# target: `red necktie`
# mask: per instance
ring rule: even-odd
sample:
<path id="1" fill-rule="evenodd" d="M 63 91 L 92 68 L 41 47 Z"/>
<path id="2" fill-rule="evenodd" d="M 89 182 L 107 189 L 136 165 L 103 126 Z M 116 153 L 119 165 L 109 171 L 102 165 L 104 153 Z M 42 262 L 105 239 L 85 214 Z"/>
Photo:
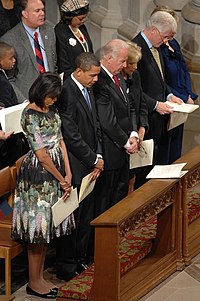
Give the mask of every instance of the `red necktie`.
<path id="1" fill-rule="evenodd" d="M 36 58 L 37 63 L 38 67 L 38 70 L 42 73 L 46 72 L 45 71 L 44 63 L 42 54 L 40 46 L 38 39 L 38 34 L 36 31 L 34 34 L 34 43 Z"/>
<path id="2" fill-rule="evenodd" d="M 118 79 L 116 75 L 113 75 L 113 79 L 115 84 L 121 93 L 122 93 L 120 85 Z"/>

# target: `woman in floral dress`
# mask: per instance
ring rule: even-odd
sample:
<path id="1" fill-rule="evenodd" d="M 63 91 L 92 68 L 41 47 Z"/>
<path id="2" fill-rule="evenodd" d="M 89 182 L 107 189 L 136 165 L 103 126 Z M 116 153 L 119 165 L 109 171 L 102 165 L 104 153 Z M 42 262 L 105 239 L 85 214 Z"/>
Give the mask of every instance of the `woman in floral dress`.
<path id="1" fill-rule="evenodd" d="M 26 290 L 28 294 L 44 298 L 56 298 L 58 288 L 54 288 L 52 283 L 47 282 L 43 277 L 44 262 L 47 249 L 47 245 L 53 237 L 72 233 L 70 232 L 75 228 L 73 215 L 71 215 L 62 222 L 59 226 L 55 228 L 52 221 L 51 207 L 62 195 L 66 200 L 69 195 L 71 190 L 71 174 L 68 157 L 65 145 L 62 138 L 61 129 L 61 121 L 56 109 L 53 105 L 61 91 L 61 81 L 58 75 L 47 72 L 48 73 L 40 74 L 29 90 L 29 103 L 22 113 L 21 120 L 22 127 L 29 144 L 30 150 L 26 155 L 21 166 L 17 181 L 16 192 L 13 214 L 13 221 L 12 238 L 19 239 L 28 242 L 29 280 Z"/>

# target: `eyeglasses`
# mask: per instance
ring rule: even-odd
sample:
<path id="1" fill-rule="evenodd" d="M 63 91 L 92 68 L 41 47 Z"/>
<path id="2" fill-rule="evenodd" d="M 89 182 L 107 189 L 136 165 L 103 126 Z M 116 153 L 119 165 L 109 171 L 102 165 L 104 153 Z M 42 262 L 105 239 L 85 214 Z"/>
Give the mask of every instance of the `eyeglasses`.
<path id="1" fill-rule="evenodd" d="M 163 43 L 164 43 L 172 39 L 172 34 L 168 35 L 166 35 L 160 32 L 158 28 L 155 27 L 158 32 Z"/>

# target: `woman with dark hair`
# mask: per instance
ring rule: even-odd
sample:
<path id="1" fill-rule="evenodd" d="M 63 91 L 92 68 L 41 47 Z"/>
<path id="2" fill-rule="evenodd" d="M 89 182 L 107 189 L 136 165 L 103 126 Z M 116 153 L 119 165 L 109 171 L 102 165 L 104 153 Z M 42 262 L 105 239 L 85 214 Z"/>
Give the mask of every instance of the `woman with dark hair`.
<path id="1" fill-rule="evenodd" d="M 58 75 L 47 72 L 47 73 L 40 74 L 29 90 L 29 98 L 30 102 L 22 113 L 21 122 L 22 127 L 30 147 L 30 151 L 26 154 L 21 166 L 17 181 L 16 190 L 16 194 L 14 202 L 12 237 L 15 239 L 21 239 L 28 243 L 29 281 L 26 290 L 27 294 L 37 296 L 43 298 L 56 298 L 58 289 L 54 288 L 53 284 L 46 281 L 43 276 L 44 262 L 47 249 L 47 245 L 54 237 L 58 237 L 62 235 L 70 234 L 75 227 L 73 214 L 66 218 L 59 226 L 55 228 L 52 221 L 51 206 L 57 202 L 58 198 L 62 196 L 66 200 L 70 193 L 71 189 L 71 174 L 67 152 L 61 133 L 61 121 L 56 109 L 53 105 L 60 94 L 61 90 L 61 81 Z"/>
<path id="2" fill-rule="evenodd" d="M 3 36 L 6 32 L 12 28 L 20 22 L 19 9 L 19 0 L 9 0 L 11 1 L 0 0 L 0 36 Z"/>
<path id="3" fill-rule="evenodd" d="M 64 79 L 68 77 L 74 70 L 75 64 L 75 60 L 78 55 L 83 52 L 93 52 L 93 48 L 91 40 L 86 27 L 84 23 L 86 20 L 89 9 L 89 0 L 66 0 L 61 6 L 61 20 L 55 27 L 56 38 L 57 52 L 58 62 L 57 60 L 59 74 L 60 73 L 64 72 Z"/>

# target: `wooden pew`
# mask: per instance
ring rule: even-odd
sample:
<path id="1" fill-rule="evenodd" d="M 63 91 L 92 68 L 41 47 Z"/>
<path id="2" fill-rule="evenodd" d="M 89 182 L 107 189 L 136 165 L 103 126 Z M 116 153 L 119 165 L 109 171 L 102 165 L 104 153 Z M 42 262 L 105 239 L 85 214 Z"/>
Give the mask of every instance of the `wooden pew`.
<path id="1" fill-rule="evenodd" d="M 11 262 L 13 258 L 20 254 L 23 250 L 22 244 L 18 242 L 12 240 L 11 236 L 12 218 L 12 213 L 6 218 L 0 221 L 0 258 L 5 259 L 5 296 L 0 296 L 0 299 L 7 301 L 12 300 L 15 298 L 11 294 Z M 21 164 L 23 157 L 17 161 L 15 165 L 11 167 L 7 167 L 1 170 L 0 171 L 0 196 L 4 196 L 5 194 L 10 193 L 8 198 L 8 202 L 11 207 L 13 207 L 13 203 L 16 180 L 17 173 Z"/>
<path id="2" fill-rule="evenodd" d="M 149 182 L 130 194 L 124 199 L 94 220 L 92 224 L 95 228 L 95 245 L 94 276 L 93 285 L 88 300 L 91 301 L 132 301 L 137 300 L 144 295 L 178 269 L 183 269 L 184 265 L 182 258 L 182 221 L 180 180 L 150 180 Z M 140 224 L 146 220 L 151 216 L 157 216 L 157 235 L 153 242 L 153 246 L 151 252 L 123 275 L 120 274 L 120 258 L 119 253 L 120 242 L 126 234 Z M 73 299 L 58 298 L 58 300 L 71 300 Z"/>
<path id="3" fill-rule="evenodd" d="M 187 163 L 183 170 L 188 170 L 188 173 L 181 179 L 182 185 L 182 198 L 183 220 L 183 258 L 186 265 L 190 264 L 192 258 L 200 252 L 200 146 L 197 146 L 190 151 L 184 155 L 178 160 L 174 163 L 182 163 L 186 162 Z"/>

